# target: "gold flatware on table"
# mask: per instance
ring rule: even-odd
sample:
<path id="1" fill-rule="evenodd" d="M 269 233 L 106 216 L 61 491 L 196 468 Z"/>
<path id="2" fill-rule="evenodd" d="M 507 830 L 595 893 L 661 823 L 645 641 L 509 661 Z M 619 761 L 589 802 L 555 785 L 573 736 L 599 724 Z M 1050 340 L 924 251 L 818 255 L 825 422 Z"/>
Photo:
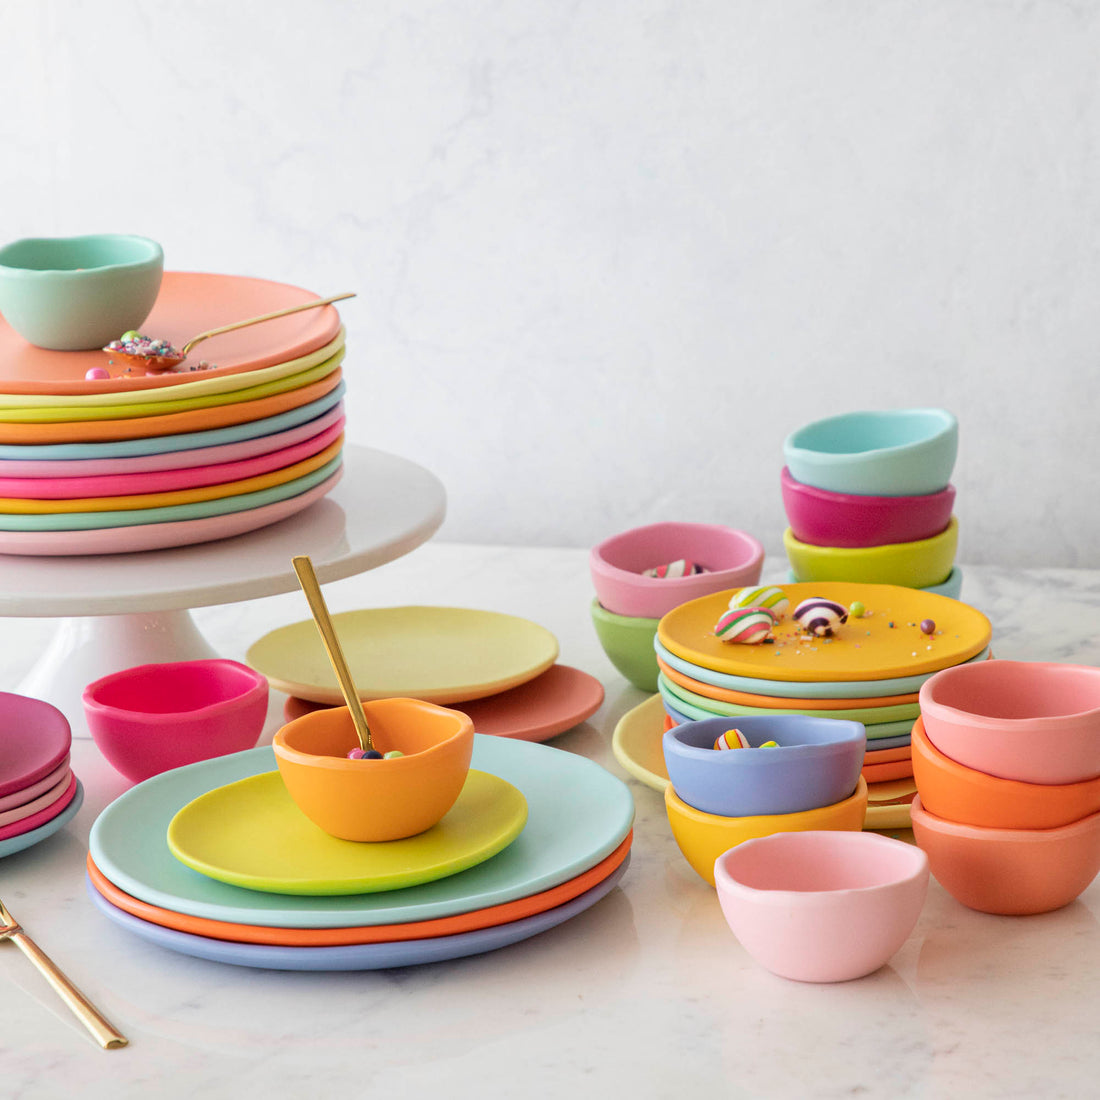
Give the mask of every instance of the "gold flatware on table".
<path id="1" fill-rule="evenodd" d="M 32 962 L 72 1011 L 105 1050 L 127 1046 L 128 1040 L 109 1023 L 77 988 L 71 983 L 52 961 L 23 930 L 0 900 L 0 941 L 7 939 L 15 943 Z"/>

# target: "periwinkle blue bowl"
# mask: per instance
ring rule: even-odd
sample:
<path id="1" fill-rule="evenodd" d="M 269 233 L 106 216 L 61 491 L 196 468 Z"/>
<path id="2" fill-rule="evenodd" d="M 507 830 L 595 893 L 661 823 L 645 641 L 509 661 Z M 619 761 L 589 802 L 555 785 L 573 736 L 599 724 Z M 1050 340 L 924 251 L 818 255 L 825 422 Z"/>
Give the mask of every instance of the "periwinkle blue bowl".
<path id="1" fill-rule="evenodd" d="M 850 796 L 859 781 L 866 745 L 865 727 L 861 723 L 796 715 L 725 717 L 686 722 L 663 733 L 663 749 L 669 780 L 682 801 L 704 813 L 729 817 L 795 813 L 837 803 Z M 714 750 L 715 739 L 732 727 L 742 731 L 752 748 L 729 750 Z M 759 746 L 774 739 L 779 747 L 763 749 Z"/>
<path id="2" fill-rule="evenodd" d="M 800 483 L 830 492 L 874 496 L 917 496 L 941 492 L 949 484 L 957 455 L 958 425 L 954 414 L 942 409 L 896 409 L 890 410 L 852 412 L 813 422 L 791 433 L 784 442 L 784 456 L 791 476 Z"/>

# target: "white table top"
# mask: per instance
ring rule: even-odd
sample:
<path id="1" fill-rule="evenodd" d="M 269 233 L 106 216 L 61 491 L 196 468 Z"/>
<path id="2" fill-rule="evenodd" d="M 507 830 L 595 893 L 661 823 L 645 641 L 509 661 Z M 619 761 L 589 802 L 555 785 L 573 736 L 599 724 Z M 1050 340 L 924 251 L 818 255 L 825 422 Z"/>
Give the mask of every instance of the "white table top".
<path id="1" fill-rule="evenodd" d="M 620 887 L 581 917 L 523 943 L 479 957 L 394 971 L 324 974 L 259 971 L 191 959 L 139 941 L 101 917 L 84 894 L 83 867 L 88 831 L 97 813 L 127 787 L 87 741 L 74 744 L 74 768 L 86 786 L 86 803 L 74 821 L 55 837 L 0 862 L 0 895 L 34 938 L 132 1042 L 126 1049 L 104 1053 L 88 1038 L 17 949 L 0 943 L 0 1091 L 7 1096 L 47 1097 L 77 1090 L 82 1097 L 397 1096 L 682 1096 L 1093 1097 L 1100 1086 L 1100 1046 L 1095 1019 L 1100 976 L 1100 881 L 1060 912 L 1025 918 L 985 916 L 960 906 L 934 882 L 916 931 L 888 965 L 864 980 L 832 986 L 791 983 L 764 972 L 745 954 L 724 923 L 713 892 L 685 863 L 671 838 L 659 794 L 631 780 L 637 811 L 632 863 Z M 551 743 L 594 759 L 626 780 L 609 747 L 616 719 L 645 698 L 617 675 L 600 650 L 586 615 L 591 594 L 585 552 L 427 544 L 399 562 L 325 586 L 333 610 L 409 602 L 481 607 L 527 616 L 556 632 L 563 660 L 600 676 L 608 696 L 595 717 Z M 997 656 L 1100 665 L 1100 571 L 966 569 L 962 596 L 991 616 Z M 303 617 L 300 600 L 289 594 L 195 612 L 196 621 L 222 654 L 240 658 L 250 643 L 274 626 Z M 16 682 L 51 634 L 48 621 L 10 620 L 0 642 L 0 674 Z M 764 578 L 782 579 L 782 563 L 772 561 Z"/>

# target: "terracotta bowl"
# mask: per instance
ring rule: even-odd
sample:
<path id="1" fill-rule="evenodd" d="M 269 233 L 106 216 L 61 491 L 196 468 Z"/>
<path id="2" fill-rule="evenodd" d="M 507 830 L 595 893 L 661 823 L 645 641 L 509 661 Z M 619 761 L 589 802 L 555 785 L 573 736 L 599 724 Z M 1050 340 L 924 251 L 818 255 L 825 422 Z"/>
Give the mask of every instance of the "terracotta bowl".
<path id="1" fill-rule="evenodd" d="M 1054 663 L 992 660 L 946 669 L 929 678 L 920 688 L 919 701 L 927 737 L 942 753 L 960 764 L 1001 778 L 1039 784 L 1077 783 L 1100 776 L 1100 668 Z"/>
<path id="2" fill-rule="evenodd" d="M 632 529 L 605 540 L 593 548 L 589 558 L 590 570 L 599 603 L 614 614 L 638 618 L 659 618 L 682 603 L 717 591 L 758 584 L 765 554 L 762 544 L 750 534 L 724 526 L 695 523 L 665 522 Z M 675 578 L 655 578 L 642 575 L 645 570 L 682 559 L 704 566 L 708 572 Z"/>
<path id="3" fill-rule="evenodd" d="M 927 853 L 932 874 L 949 893 L 967 907 L 984 912 L 1007 915 L 1025 915 L 1052 911 L 1070 903 L 1091 884 L 1100 868 L 1100 812 L 1056 829 L 1022 830 L 984 828 L 945 820 L 926 811 L 918 794 L 910 806 L 912 827 L 917 844 Z"/>
<path id="4" fill-rule="evenodd" d="M 404 755 L 394 759 L 347 759 L 347 752 L 359 745 L 347 706 L 311 712 L 282 727 L 272 740 L 277 764 L 290 796 L 307 817 L 330 835 L 353 841 L 388 841 L 416 835 L 436 824 L 453 805 L 465 784 L 473 748 L 473 722 L 463 713 L 418 700 L 399 698 L 362 702 L 375 746 L 381 753 L 399 749 Z"/>
<path id="5" fill-rule="evenodd" d="M 883 966 L 905 942 L 917 922 L 926 897 L 929 875 L 927 855 L 914 845 L 869 832 L 809 831 L 781 833 L 745 842 L 721 855 L 715 863 L 715 880 L 719 901 L 729 926 L 748 953 L 765 968 L 785 978 L 811 982 L 835 982 L 859 978 Z"/>
<path id="6" fill-rule="evenodd" d="M 654 643 L 660 619 L 629 617 L 615 614 L 600 605 L 598 599 L 593 599 L 590 608 L 591 618 L 603 650 L 616 669 L 634 686 L 650 694 L 656 693 L 658 685 L 658 666 Z"/>

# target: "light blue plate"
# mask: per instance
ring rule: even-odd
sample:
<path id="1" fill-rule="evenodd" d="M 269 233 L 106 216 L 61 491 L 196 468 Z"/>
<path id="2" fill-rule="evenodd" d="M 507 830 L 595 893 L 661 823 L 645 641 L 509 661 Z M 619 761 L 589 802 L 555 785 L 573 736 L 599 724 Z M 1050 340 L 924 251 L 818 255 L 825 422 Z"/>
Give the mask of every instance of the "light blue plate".
<path id="1" fill-rule="evenodd" d="M 444 879 L 387 893 L 324 897 L 264 894 L 208 879 L 174 859 L 166 843 L 167 827 L 177 811 L 195 798 L 217 787 L 276 768 L 273 750 L 263 747 L 194 764 L 159 775 L 133 787 L 102 812 L 91 829 L 89 847 L 94 862 L 110 881 L 136 898 L 177 912 L 224 921 L 274 927 L 322 928 L 403 923 L 469 912 L 544 891 L 589 869 L 615 850 L 630 831 L 634 815 L 633 798 L 626 784 L 590 760 L 545 745 L 476 734 L 471 767 L 495 774 L 518 788 L 528 800 L 528 822 L 520 836 L 505 850 L 483 864 Z"/>
<path id="2" fill-rule="evenodd" d="M 0 858 L 7 856 L 28 848 L 51 836 L 62 828 L 74 817 L 82 805 L 84 793 L 81 783 L 77 780 L 74 796 L 64 810 L 51 820 L 33 830 L 0 841 Z"/>
<path id="3" fill-rule="evenodd" d="M 195 449 L 258 438 L 302 424 L 319 416 L 335 405 L 345 393 L 345 384 L 342 380 L 334 389 L 317 400 L 271 417 L 222 428 L 179 434 L 106 442 L 30 445 L 0 444 L 0 460 L 95 459 L 140 456 Z"/>
<path id="4" fill-rule="evenodd" d="M 941 584 L 920 588 L 919 591 L 945 596 L 954 599 L 960 599 L 963 577 L 962 569 L 956 565 Z M 793 583 L 800 583 L 793 570 L 788 570 L 788 580 Z"/>

